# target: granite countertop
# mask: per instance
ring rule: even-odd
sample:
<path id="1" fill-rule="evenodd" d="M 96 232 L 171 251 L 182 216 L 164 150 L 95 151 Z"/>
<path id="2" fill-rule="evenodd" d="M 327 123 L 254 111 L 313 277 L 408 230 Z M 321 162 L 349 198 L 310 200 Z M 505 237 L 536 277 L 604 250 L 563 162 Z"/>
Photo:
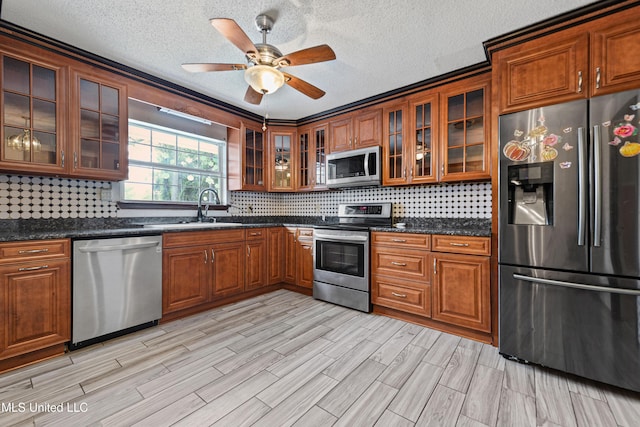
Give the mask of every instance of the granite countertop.
<path id="1" fill-rule="evenodd" d="M 193 217 L 131 218 L 111 218 L 32 220 L 0 220 L 0 242 L 68 238 L 82 239 L 133 236 L 156 235 L 168 232 L 249 228 L 284 226 L 307 227 L 322 224 L 331 224 L 337 222 L 336 218 L 307 217 L 297 216 L 289 217 L 279 216 L 263 217 L 227 217 L 217 218 L 221 222 L 238 222 L 238 226 L 228 226 L 220 227 L 211 222 L 211 227 L 200 226 L 196 228 L 165 228 L 159 229 L 145 228 L 143 224 L 164 224 L 186 222 L 193 222 Z M 442 234 L 476 236 L 491 236 L 491 219 L 451 219 L 437 218 L 433 219 L 399 218 L 393 222 L 406 222 L 406 228 L 386 227 L 373 227 L 372 231 L 388 231 L 405 233 Z"/>

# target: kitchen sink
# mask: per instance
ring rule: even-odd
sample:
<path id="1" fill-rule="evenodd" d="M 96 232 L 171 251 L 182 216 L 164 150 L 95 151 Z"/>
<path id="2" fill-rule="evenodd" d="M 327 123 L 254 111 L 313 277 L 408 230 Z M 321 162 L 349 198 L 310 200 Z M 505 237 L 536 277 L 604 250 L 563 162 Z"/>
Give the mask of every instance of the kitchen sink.
<path id="1" fill-rule="evenodd" d="M 196 229 L 203 228 L 210 229 L 240 226 L 242 225 L 242 223 L 230 222 L 192 222 L 186 223 L 180 222 L 182 223 L 164 223 L 148 224 L 144 224 L 143 228 L 162 229 Z"/>

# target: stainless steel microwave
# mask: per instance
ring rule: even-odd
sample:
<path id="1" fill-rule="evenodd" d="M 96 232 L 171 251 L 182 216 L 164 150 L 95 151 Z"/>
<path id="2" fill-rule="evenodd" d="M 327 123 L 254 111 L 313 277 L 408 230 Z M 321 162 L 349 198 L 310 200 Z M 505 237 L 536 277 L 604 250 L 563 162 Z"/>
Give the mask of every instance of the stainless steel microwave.
<path id="1" fill-rule="evenodd" d="M 326 156 L 327 184 L 328 188 L 356 187 L 357 186 L 377 186 L 381 185 L 381 147 L 376 146 L 341 152 L 331 153 Z"/>

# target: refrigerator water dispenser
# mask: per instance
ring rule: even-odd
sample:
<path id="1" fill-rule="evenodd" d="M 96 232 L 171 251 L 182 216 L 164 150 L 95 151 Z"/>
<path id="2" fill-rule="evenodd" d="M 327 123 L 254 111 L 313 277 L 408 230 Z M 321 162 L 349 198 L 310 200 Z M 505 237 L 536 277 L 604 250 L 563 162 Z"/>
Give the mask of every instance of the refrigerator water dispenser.
<path id="1" fill-rule="evenodd" d="M 553 225 L 553 162 L 544 162 L 535 164 L 513 165 L 508 167 L 509 182 L 508 186 L 509 198 L 509 224 L 525 225 Z"/>

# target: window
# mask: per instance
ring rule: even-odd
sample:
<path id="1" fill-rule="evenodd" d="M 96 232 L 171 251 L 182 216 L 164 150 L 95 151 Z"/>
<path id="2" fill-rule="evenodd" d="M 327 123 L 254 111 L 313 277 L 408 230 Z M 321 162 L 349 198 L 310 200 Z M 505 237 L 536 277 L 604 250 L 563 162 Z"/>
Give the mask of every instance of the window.
<path id="1" fill-rule="evenodd" d="M 192 204 L 196 202 L 200 191 L 210 186 L 218 192 L 222 204 L 226 204 L 227 181 L 226 176 L 226 143 L 220 140 L 148 123 L 129 118 L 129 140 L 128 144 L 129 168 L 129 179 L 123 183 L 122 201 L 129 202 L 184 203 Z"/>

